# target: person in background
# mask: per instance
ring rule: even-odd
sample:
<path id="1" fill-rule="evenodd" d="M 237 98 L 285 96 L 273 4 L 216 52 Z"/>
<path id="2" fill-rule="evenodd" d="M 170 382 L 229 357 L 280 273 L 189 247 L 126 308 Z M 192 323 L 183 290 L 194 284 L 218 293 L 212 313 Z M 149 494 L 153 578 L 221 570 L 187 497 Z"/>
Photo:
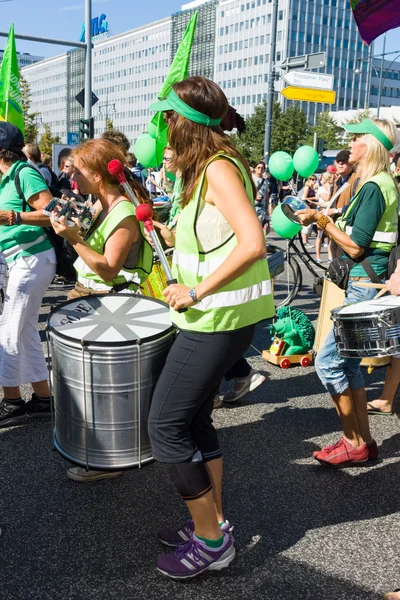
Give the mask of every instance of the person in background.
<path id="1" fill-rule="evenodd" d="M 27 158 L 30 165 L 37 169 L 45 180 L 49 187 L 52 182 L 51 174 L 48 168 L 42 163 L 41 152 L 38 145 L 33 143 L 24 145 L 23 151 Z"/>
<path id="2" fill-rule="evenodd" d="M 274 208 L 277 206 L 279 197 L 279 185 L 278 181 L 271 173 L 267 171 L 268 188 L 269 200 L 269 215 L 271 218 Z M 267 168 L 268 170 L 268 165 Z"/>
<path id="3" fill-rule="evenodd" d="M 311 175 L 306 181 L 304 186 L 302 195 L 301 199 L 305 201 L 312 201 L 315 199 L 318 188 L 318 183 L 316 175 Z M 312 231 L 313 225 L 309 225 L 311 226 L 303 227 L 301 233 L 303 243 L 306 248 L 311 248 L 315 246 L 309 242 L 309 237 Z"/>
<path id="4" fill-rule="evenodd" d="M 123 152 L 125 156 L 129 153 L 131 143 L 127 137 L 123 132 L 116 130 L 113 129 L 104 131 L 101 135 L 101 138 L 111 142 L 118 146 Z"/>
<path id="5" fill-rule="evenodd" d="M 336 175 L 336 169 L 335 165 L 328 165 L 326 169 L 326 171 L 334 176 Z"/>
<path id="6" fill-rule="evenodd" d="M 74 171 L 73 162 L 72 158 L 68 157 L 65 161 L 63 170 L 68 179 L 71 191 L 76 194 L 80 194 L 79 186 L 77 182 L 71 176 Z"/>
<path id="7" fill-rule="evenodd" d="M 259 161 L 255 166 L 252 176 L 256 189 L 255 209 L 258 217 L 263 227 L 266 223 L 267 217 L 267 211 L 269 203 L 268 186 L 265 173 L 265 164 L 263 161 Z"/>
<path id="8" fill-rule="evenodd" d="M 395 165 L 394 178 L 397 184 L 399 185 L 400 183 L 400 153 L 398 153 L 395 158 L 394 161 Z"/>
<path id="9" fill-rule="evenodd" d="M 27 160 L 22 150 L 24 146 L 23 136 L 19 129 L 7 122 L 0 122 L 0 170 L 3 176 L 0 186 L 0 250 L 6 258 L 8 269 L 8 280 L 4 305 L 0 321 L 0 384 L 3 388 L 4 396 L 0 401 L 0 428 L 19 424 L 31 417 L 50 417 L 51 411 L 47 367 L 37 326 L 42 299 L 55 274 L 56 268 L 56 256 L 52 245 L 43 228 L 50 225 L 49 218 L 42 212 L 52 199 L 48 186 L 37 168 L 20 168 Z M 26 403 L 21 399 L 20 387 L 24 384 L 31 384 L 33 391 L 31 400 Z M 17 170 L 24 201 L 20 198 L 15 183 Z"/>
<path id="10" fill-rule="evenodd" d="M 328 172 L 323 173 L 320 180 L 320 185 L 318 188 L 315 201 L 309 203 L 320 210 L 325 209 L 331 197 L 331 192 L 334 179 L 333 173 L 326 171 Z M 320 263 L 322 262 L 321 255 L 322 244 L 323 244 L 325 237 L 323 230 L 318 232 L 315 246 L 316 252 L 316 262 Z M 332 257 L 328 247 L 328 257 L 330 261 Z"/>
<path id="11" fill-rule="evenodd" d="M 354 166 L 349 162 L 350 150 L 345 149 L 340 151 L 336 156 L 334 165 L 336 169 L 337 175 L 333 185 L 333 195 L 346 183 L 350 184 L 339 196 L 335 201 L 328 213 L 329 216 L 341 215 L 350 204 L 351 200 L 354 196 L 358 181 L 358 177 L 354 170 Z"/>

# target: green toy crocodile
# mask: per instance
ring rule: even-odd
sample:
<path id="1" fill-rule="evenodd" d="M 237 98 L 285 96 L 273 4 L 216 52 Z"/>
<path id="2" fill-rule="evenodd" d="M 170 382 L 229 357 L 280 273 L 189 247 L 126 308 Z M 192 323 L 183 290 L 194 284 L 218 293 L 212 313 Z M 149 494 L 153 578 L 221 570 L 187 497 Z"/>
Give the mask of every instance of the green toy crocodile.
<path id="1" fill-rule="evenodd" d="M 309 318 L 302 312 L 295 308 L 283 306 L 277 310 L 277 320 L 270 328 L 271 335 L 284 341 L 287 345 L 284 354 L 289 355 L 303 354 L 308 352 L 312 349 L 315 337 L 315 330 Z"/>

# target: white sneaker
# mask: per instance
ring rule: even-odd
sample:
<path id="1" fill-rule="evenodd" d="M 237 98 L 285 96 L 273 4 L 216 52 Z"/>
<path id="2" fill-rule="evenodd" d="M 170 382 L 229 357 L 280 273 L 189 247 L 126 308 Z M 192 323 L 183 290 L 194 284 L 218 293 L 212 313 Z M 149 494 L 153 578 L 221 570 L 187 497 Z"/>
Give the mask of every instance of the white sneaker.
<path id="1" fill-rule="evenodd" d="M 67 477 L 72 480 L 82 482 L 93 482 L 108 478 L 114 478 L 119 476 L 123 473 L 120 471 L 103 471 L 87 470 L 83 468 L 77 467 L 72 467 L 67 470 Z"/>
<path id="2" fill-rule="evenodd" d="M 247 377 L 240 378 L 236 378 L 233 389 L 228 392 L 223 397 L 223 402 L 230 403 L 234 403 L 238 400 L 243 397 L 248 393 L 254 390 L 266 380 L 266 377 L 260 373 L 255 371 L 252 369 Z"/>

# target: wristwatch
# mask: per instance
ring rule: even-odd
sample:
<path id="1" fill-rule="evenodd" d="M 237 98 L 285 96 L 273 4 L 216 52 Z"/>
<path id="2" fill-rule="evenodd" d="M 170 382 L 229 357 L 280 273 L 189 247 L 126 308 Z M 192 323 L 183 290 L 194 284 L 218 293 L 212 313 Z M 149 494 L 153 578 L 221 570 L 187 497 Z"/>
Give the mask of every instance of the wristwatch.
<path id="1" fill-rule="evenodd" d="M 189 294 L 192 299 L 195 303 L 198 302 L 198 299 L 195 288 L 193 288 L 189 290 Z"/>
<path id="2" fill-rule="evenodd" d="M 22 224 L 22 220 L 20 212 L 15 212 L 15 224 L 18 225 Z"/>

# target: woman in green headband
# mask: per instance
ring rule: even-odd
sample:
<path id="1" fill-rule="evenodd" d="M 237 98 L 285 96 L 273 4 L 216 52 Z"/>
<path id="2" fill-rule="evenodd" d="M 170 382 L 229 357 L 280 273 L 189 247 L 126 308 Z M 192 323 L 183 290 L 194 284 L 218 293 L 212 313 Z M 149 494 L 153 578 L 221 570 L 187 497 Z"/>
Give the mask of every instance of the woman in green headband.
<path id="1" fill-rule="evenodd" d="M 356 193 L 348 207 L 343 209 L 343 215 L 334 223 L 330 217 L 309 209 L 296 213 L 305 226 L 315 221 L 338 246 L 336 256 L 328 270 L 331 280 L 345 290 L 345 305 L 372 299 L 378 291 L 373 288 L 358 287 L 359 281 L 379 283 L 386 278 L 390 252 L 397 240 L 399 201 L 398 189 L 390 173 L 390 151 L 397 141 L 397 130 L 394 123 L 383 119 L 375 120 L 366 119 L 360 123 L 343 126 L 353 135 L 350 145 L 351 150 L 349 160 L 355 167 L 359 181 Z M 365 389 L 360 367 L 361 358 L 343 358 L 338 353 L 332 329 L 318 353 L 315 365 L 319 378 L 332 397 L 343 427 L 343 436 L 341 440 L 314 453 L 314 458 L 322 463 L 338 466 L 349 463 L 365 462 L 377 458 L 378 448 L 370 433 Z M 346 268 L 350 269 L 349 278 L 342 276 Z"/>
<path id="2" fill-rule="evenodd" d="M 154 458 L 165 464 L 176 487 L 190 512 L 191 521 L 177 528 L 164 528 L 159 533 L 160 541 L 169 546 L 178 546 L 176 553 L 160 555 L 156 566 L 162 573 L 172 578 L 183 579 L 193 577 L 206 570 L 219 570 L 229 565 L 235 555 L 232 527 L 224 518 L 221 499 L 222 475 L 222 457 L 217 435 L 212 423 L 213 401 L 222 378 L 248 348 L 253 337 L 256 323 L 275 314 L 266 254 L 265 238 L 254 208 L 255 191 L 249 167 L 220 126 L 221 119 L 228 110 L 228 102 L 222 90 L 213 82 L 201 77 L 192 77 L 173 86 L 173 90 L 165 101 L 152 106 L 152 110 L 163 111 L 169 127 L 169 145 L 174 155 L 168 169 L 181 173 L 180 213 L 175 236 L 163 225 L 155 223 L 168 245 L 174 246 L 173 273 L 178 283 L 167 287 L 163 294 L 171 309 L 171 317 L 180 332 L 170 352 L 154 393 L 149 418 L 149 432 Z"/>

